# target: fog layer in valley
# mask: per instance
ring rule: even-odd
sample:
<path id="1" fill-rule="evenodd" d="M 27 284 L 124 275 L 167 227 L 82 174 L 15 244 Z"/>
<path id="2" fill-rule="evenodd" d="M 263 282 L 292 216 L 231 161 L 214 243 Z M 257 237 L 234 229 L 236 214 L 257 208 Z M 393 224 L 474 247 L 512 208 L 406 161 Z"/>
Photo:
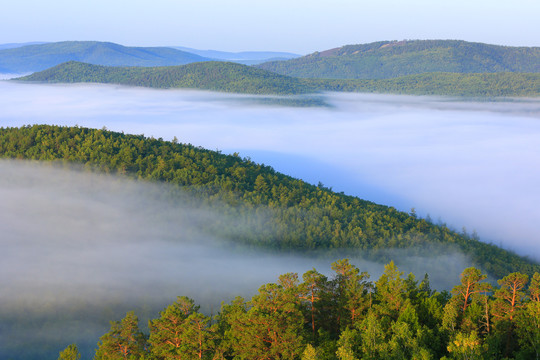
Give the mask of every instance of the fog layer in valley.
<path id="1" fill-rule="evenodd" d="M 313 183 L 321 182 L 333 189 L 408 211 L 414 207 L 421 217 L 429 214 L 435 222 L 440 220 L 460 231 L 464 226 L 470 234 L 475 229 L 482 240 L 540 259 L 540 250 L 538 246 L 540 215 L 536 205 L 540 202 L 540 100 L 483 101 L 479 102 L 422 97 L 354 94 L 325 94 L 326 101 L 334 106 L 327 108 L 294 108 L 261 106 L 249 102 L 255 97 L 189 91 L 161 90 L 95 85 L 43 85 L 0 82 L 0 123 L 3 127 L 39 123 L 89 126 L 171 139 L 175 136 L 183 142 L 231 153 L 237 151 L 243 156 L 272 166 L 278 170 Z"/>
<path id="2" fill-rule="evenodd" d="M 0 226 L 2 230 L 0 272 L 0 328 L 4 329 L 0 343 L 0 358 L 22 358 L 48 354 L 51 358 L 70 343 L 76 342 L 89 359 L 99 337 L 109 329 L 109 320 L 119 320 L 128 310 L 135 310 L 144 329 L 148 319 L 159 317 L 158 312 L 181 295 L 192 297 L 207 314 L 216 314 L 222 301 L 228 302 L 238 295 L 250 298 L 262 284 L 276 281 L 279 274 L 294 272 L 301 274 L 314 267 L 331 276 L 330 263 L 349 254 L 310 257 L 271 253 L 243 249 L 207 232 L 204 224 L 223 221 L 225 215 L 202 205 L 197 201 L 167 185 L 132 181 L 126 179 L 32 162 L 0 160 Z M 420 259 L 392 250 L 391 255 L 403 271 L 416 273 L 419 280 L 428 271 L 434 288 L 449 288 L 458 282 L 458 274 L 471 263 L 463 256 L 455 254 Z M 353 256 L 351 261 L 363 271 L 368 271 L 375 281 L 383 270 L 383 264 L 376 264 Z M 240 234 L 261 219 L 239 219 L 228 217 L 224 220 L 234 223 Z"/>

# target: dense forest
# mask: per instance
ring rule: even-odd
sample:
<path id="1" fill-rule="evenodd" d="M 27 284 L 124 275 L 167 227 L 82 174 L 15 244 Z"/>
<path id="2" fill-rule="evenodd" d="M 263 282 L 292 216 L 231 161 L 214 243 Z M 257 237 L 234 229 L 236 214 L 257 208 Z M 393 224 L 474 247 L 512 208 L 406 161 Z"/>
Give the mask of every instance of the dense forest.
<path id="1" fill-rule="evenodd" d="M 83 165 L 85 169 L 116 174 L 142 180 L 166 182 L 214 207 L 225 215 L 224 220 L 205 224 L 205 231 L 246 246 L 260 247 L 282 251 L 348 250 L 351 254 L 355 251 L 382 263 L 391 261 L 386 249 L 406 249 L 413 254 L 427 251 L 434 255 L 457 250 L 470 257 L 471 264 L 498 278 L 517 271 L 529 275 L 540 271 L 540 264 L 493 245 L 481 242 L 475 233 L 456 232 L 441 223 L 435 224 L 429 219 L 418 218 L 414 212 L 408 213 L 340 193 L 336 193 L 320 184 L 316 186 L 279 173 L 270 167 L 241 158 L 238 154 L 227 155 L 174 141 L 170 142 L 138 135 L 127 135 L 122 133 L 78 127 L 37 125 L 18 128 L 0 128 L 0 158 L 27 159 Z M 252 230 L 239 234 L 226 219 L 229 214 L 251 221 L 253 214 L 264 214 L 265 221 L 253 223 Z"/>
<path id="2" fill-rule="evenodd" d="M 314 53 L 306 56 L 286 61 L 277 61 L 265 63 L 257 67 L 285 75 L 305 78 L 360 79 L 385 79 L 417 74 L 437 72 L 464 73 L 490 73 L 501 72 L 534 73 L 540 72 L 540 47 L 513 47 L 493 45 L 454 40 L 413 40 L 409 41 L 384 41 L 366 44 L 344 46 L 339 48 Z"/>
<path id="3" fill-rule="evenodd" d="M 75 62 L 68 62 L 44 71 L 21 78 L 19 80 L 56 83 L 82 83 L 87 82 L 108 83 L 159 88 L 188 88 L 238 93 L 259 94 L 274 94 L 283 95 L 313 93 L 324 91 L 337 91 L 426 95 L 442 95 L 476 97 L 524 96 L 540 96 L 540 73 L 483 73 L 479 74 L 431 73 L 405 76 L 391 79 L 366 80 L 356 79 L 303 79 L 284 76 L 240 64 L 221 62 L 200 62 L 182 66 L 160 67 L 108 67 Z M 320 105 L 316 102 L 309 104 Z"/>
<path id="4" fill-rule="evenodd" d="M 85 82 L 108 83 L 159 88 L 190 88 L 226 92 L 256 94 L 299 94 L 312 92 L 311 88 L 300 83 L 300 80 L 244 65 L 228 62 L 200 62 L 179 66 L 157 67 L 110 67 L 86 64 L 72 61 L 22 78 L 19 80 L 59 83 L 74 83 Z"/>
<path id="5" fill-rule="evenodd" d="M 137 359 L 303 359 L 333 360 L 375 359 L 540 359 L 540 274 L 536 273 L 531 277 L 518 272 L 510 273 L 498 281 L 498 287 L 486 282 L 486 275 L 474 267 L 467 268 L 462 272 L 459 283 L 449 292 L 438 292 L 431 289 L 428 274 L 420 282 L 411 274 L 405 277 L 391 261 L 377 281 L 370 281 L 370 276 L 344 259 L 332 263 L 333 276 L 329 278 L 315 269 L 305 272 L 300 280 L 297 272 L 280 275 L 277 282 L 263 285 L 249 301 L 239 297 L 227 304 L 223 303 L 220 311 L 215 317 L 202 314 L 192 298 L 181 296 L 163 310 L 158 318 L 149 321 L 149 335 L 140 331 L 137 316 L 131 310 L 123 319 L 111 322 L 111 329 L 99 339 L 94 360 Z M 75 343 L 60 352 L 59 360 L 75 360 L 81 358 Z"/>
<path id="6" fill-rule="evenodd" d="M 485 97 L 536 97 L 540 96 L 540 73 L 436 73 L 436 72 L 404 76 L 390 79 L 363 80 L 359 79 L 301 79 L 308 85 L 318 90 L 356 92 L 380 93 L 418 95 L 435 95 L 484 98 Z"/>

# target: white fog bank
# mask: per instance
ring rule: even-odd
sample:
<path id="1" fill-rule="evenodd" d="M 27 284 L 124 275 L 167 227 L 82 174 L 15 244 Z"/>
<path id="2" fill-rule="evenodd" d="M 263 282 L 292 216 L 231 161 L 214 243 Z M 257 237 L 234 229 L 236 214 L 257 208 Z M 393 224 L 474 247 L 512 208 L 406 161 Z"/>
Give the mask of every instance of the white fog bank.
<path id="1" fill-rule="evenodd" d="M 458 230 L 465 226 L 469 233 L 476 230 L 482 240 L 502 245 L 519 253 L 540 259 L 539 231 L 540 213 L 537 208 L 540 198 L 540 101 L 529 99 L 489 102 L 462 101 L 428 97 L 350 94 L 325 94 L 326 100 L 334 106 L 327 108 L 298 108 L 262 106 L 246 101 L 250 96 L 219 94 L 205 92 L 146 89 L 96 85 L 41 85 L 0 82 L 0 126 L 18 126 L 38 123 L 87 126 L 171 139 L 176 136 L 179 141 L 231 153 L 238 151 L 240 155 L 272 166 L 277 170 L 314 183 L 321 182 L 335 190 L 408 211 L 413 207 L 422 216 L 429 214 L 435 222 L 439 219 Z"/>
<path id="2" fill-rule="evenodd" d="M 90 358 L 100 336 L 108 330 L 110 321 L 122 318 L 127 311 L 135 310 L 144 329 L 148 320 L 159 316 L 159 312 L 179 296 L 190 296 L 208 314 L 216 314 L 222 301 L 228 302 L 238 295 L 249 298 L 265 283 L 276 282 L 278 275 L 291 272 L 303 273 L 314 268 L 331 277 L 330 263 L 346 256 L 363 271 L 368 271 L 375 281 L 382 272 L 384 264 L 364 260 L 346 253 L 312 257 L 243 249 L 205 230 L 205 223 L 222 222 L 225 215 L 196 201 L 181 193 L 171 196 L 171 187 L 161 184 L 131 181 L 124 178 L 86 172 L 31 162 L 0 160 L 0 289 L 0 326 L 3 330 L 0 340 L 0 358 L 19 358 L 29 342 L 36 358 L 54 356 L 68 344 L 77 343 L 86 358 Z M 414 272 L 420 281 L 427 271 L 434 289 L 449 289 L 459 281 L 459 273 L 471 264 L 466 257 L 458 253 L 419 258 L 392 250 L 392 257 L 404 273 Z M 239 233 L 256 224 L 262 211 L 249 220 L 229 216 L 225 218 Z"/>

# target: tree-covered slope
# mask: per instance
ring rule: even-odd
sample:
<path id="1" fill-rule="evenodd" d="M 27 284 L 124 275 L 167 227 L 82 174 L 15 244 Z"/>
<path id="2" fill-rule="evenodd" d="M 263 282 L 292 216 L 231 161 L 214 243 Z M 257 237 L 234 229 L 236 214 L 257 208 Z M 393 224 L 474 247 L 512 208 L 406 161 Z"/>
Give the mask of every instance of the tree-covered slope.
<path id="1" fill-rule="evenodd" d="M 92 82 L 101 83 L 109 83 L 160 88 L 192 88 L 228 92 L 256 94 L 296 94 L 310 92 L 311 88 L 300 83 L 301 80 L 240 64 L 227 62 L 200 62 L 179 66 L 157 67 L 148 68 L 144 67 L 108 67 L 76 62 L 68 62 L 20 79 L 22 80 L 60 83 Z"/>
<path id="2" fill-rule="evenodd" d="M 505 96 L 510 97 L 523 96 L 536 97 L 540 96 L 540 73 L 492 73 L 476 74 L 432 73 L 413 75 L 390 79 L 367 80 L 357 79 L 301 79 L 280 75 L 256 68 L 238 64 L 221 62 L 203 62 L 171 67 L 107 67 L 75 62 L 68 62 L 43 71 L 19 79 L 18 80 L 56 83 L 73 83 L 86 82 L 109 83 L 160 88 L 190 88 L 229 92 L 255 94 L 300 94 L 324 91 L 336 91 L 424 95 L 439 95 L 485 97 L 496 97 Z"/>
<path id="3" fill-rule="evenodd" d="M 267 166 L 257 164 L 234 155 L 226 155 L 188 145 L 114 132 L 74 127 L 37 125 L 18 128 L 0 128 L 0 157 L 48 161 L 57 160 L 84 165 L 89 168 L 146 180 L 162 181 L 181 186 L 185 191 L 218 207 L 223 213 L 248 218 L 254 214 L 264 214 L 265 221 L 257 222 L 251 230 L 239 236 L 233 224 L 226 221 L 207 224 L 207 231 L 246 245 L 285 250 L 339 250 L 357 251 L 380 261 L 390 261 L 383 251 L 391 248 L 408 249 L 413 252 L 427 249 L 432 253 L 458 250 L 469 256 L 473 265 L 480 266 L 494 276 L 500 277 L 515 271 L 531 274 L 540 270 L 539 264 L 464 234 L 457 233 L 442 225 L 438 225 L 404 212 L 330 190 L 321 186 L 315 186 L 279 173 Z"/>
<path id="4" fill-rule="evenodd" d="M 518 72 L 527 73 L 535 73 L 540 72 L 540 47 L 515 47 L 501 46 L 453 40 L 415 40 L 413 41 L 386 41 L 357 45 L 349 45 L 334 49 L 315 53 L 299 58 L 283 61 L 270 62 L 259 65 L 260 68 L 286 75 L 299 77 L 314 78 L 386 79 L 408 75 L 435 72 L 468 73 Z"/>
<path id="5" fill-rule="evenodd" d="M 79 61 L 98 65 L 119 66 L 164 66 L 179 65 L 201 61 L 207 61 L 208 59 L 195 54 L 166 47 L 126 47 L 115 43 L 86 41 L 67 41 L 61 42 L 32 45 L 0 50 L 0 67 L 6 69 L 12 73 L 24 73 L 40 71 L 68 61 Z"/>
<path id="6" fill-rule="evenodd" d="M 540 97 L 540 73 L 473 73 L 469 74 L 461 73 L 425 73 L 389 79 L 375 79 L 371 80 L 355 79 L 318 79 L 310 78 L 302 79 L 303 83 L 312 88 L 322 91 L 334 91 L 400 94 L 417 95 L 437 95 L 467 97 Z"/>

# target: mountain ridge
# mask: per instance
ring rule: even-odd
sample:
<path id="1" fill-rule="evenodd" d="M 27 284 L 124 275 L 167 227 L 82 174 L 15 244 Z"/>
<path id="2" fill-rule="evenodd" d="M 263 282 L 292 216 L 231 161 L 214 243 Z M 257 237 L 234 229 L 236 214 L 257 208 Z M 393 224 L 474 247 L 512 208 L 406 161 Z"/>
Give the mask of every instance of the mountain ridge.
<path id="1" fill-rule="evenodd" d="M 61 42 L 30 45 L 0 50 L 0 67 L 12 73 L 25 73 L 45 70 L 46 69 L 68 61 L 80 61 L 96 65 L 113 66 L 164 66 L 181 65 L 189 63 L 210 60 L 201 56 L 176 49 L 165 47 L 128 47 L 110 42 L 86 41 L 65 41 Z"/>
<path id="2" fill-rule="evenodd" d="M 237 62 L 246 65 L 254 65 L 269 61 L 286 60 L 293 58 L 301 57 L 301 55 L 285 52 L 263 51 L 251 51 L 231 52 L 215 50 L 203 50 L 178 46 L 174 46 L 173 48 L 192 53 L 201 56 L 215 60 Z"/>
<path id="3" fill-rule="evenodd" d="M 185 88 L 248 94 L 287 95 L 318 93 L 324 91 L 362 92 L 419 95 L 439 95 L 469 97 L 540 97 L 540 74 L 506 73 L 467 74 L 445 73 L 429 73 L 405 76 L 392 79 L 365 80 L 359 79 L 320 79 L 298 78 L 278 74 L 261 69 L 231 62 L 199 62 L 180 66 L 164 67 L 107 67 L 71 61 L 16 80 L 55 83 L 82 83 L 86 82 L 107 83 L 158 88 Z"/>
<path id="4" fill-rule="evenodd" d="M 432 255 L 445 254 L 454 247 L 470 257 L 472 264 L 480 266 L 496 277 L 517 271 L 529 274 L 540 271 L 539 263 L 493 245 L 481 242 L 476 237 L 458 233 L 446 227 L 390 207 L 333 191 L 321 185 L 316 186 L 280 173 L 269 167 L 241 158 L 236 154 L 228 155 L 187 144 L 109 131 L 84 128 L 43 125 L 35 125 L 18 128 L 0 128 L 0 158 L 54 161 L 81 165 L 100 172 L 121 174 L 131 178 L 176 184 L 189 193 L 211 202 L 217 199 L 221 204 L 215 209 L 248 217 L 256 208 L 268 212 L 269 219 L 254 231 L 239 236 L 234 225 L 225 221 L 208 225 L 208 231 L 241 244 L 283 251 L 342 250 L 357 251 L 377 261 L 389 261 L 389 255 L 383 251 L 393 248 L 411 251 L 411 256 L 421 249 Z"/>
<path id="5" fill-rule="evenodd" d="M 298 58 L 280 62 L 269 62 L 258 65 L 259 68 L 290 76 L 309 78 L 356 79 L 385 79 L 430 72 L 473 73 L 515 72 L 528 73 L 540 73 L 540 47 L 512 47 L 470 42 L 459 40 L 404 40 L 402 41 L 382 41 L 365 44 L 347 45 L 314 53 Z"/>

